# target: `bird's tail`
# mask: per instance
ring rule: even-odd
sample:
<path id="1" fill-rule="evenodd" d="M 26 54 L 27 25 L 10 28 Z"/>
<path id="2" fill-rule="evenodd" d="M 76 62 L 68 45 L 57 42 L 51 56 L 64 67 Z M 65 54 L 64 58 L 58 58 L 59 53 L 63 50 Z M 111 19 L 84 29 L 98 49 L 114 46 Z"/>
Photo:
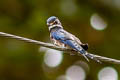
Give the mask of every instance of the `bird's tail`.
<path id="1" fill-rule="evenodd" d="M 89 59 L 87 58 L 89 58 L 99 63 L 101 63 L 101 61 L 96 58 L 83 49 L 79 47 L 78 50 L 81 55 L 89 62 Z"/>
<path id="2" fill-rule="evenodd" d="M 77 47 L 78 52 L 89 62 L 89 59 L 87 58 L 89 58 L 86 51 L 83 49 L 81 48 L 83 47 L 78 46 L 80 47 Z"/>
<path id="3" fill-rule="evenodd" d="M 101 61 L 96 58 L 83 49 L 79 47 L 78 49 L 77 49 L 80 54 L 89 62 L 89 59 L 87 58 L 89 58 L 99 63 L 101 63 Z"/>
<path id="4" fill-rule="evenodd" d="M 99 63 L 103 63 L 101 61 L 90 54 L 86 51 L 85 55 L 86 57 L 91 59 Z"/>
<path id="5" fill-rule="evenodd" d="M 81 46 L 74 41 L 70 40 L 66 40 L 65 43 L 75 50 L 78 51 L 89 63 L 89 59 L 88 58 L 95 60 L 96 62 L 100 62 L 98 59 L 91 55 Z"/>

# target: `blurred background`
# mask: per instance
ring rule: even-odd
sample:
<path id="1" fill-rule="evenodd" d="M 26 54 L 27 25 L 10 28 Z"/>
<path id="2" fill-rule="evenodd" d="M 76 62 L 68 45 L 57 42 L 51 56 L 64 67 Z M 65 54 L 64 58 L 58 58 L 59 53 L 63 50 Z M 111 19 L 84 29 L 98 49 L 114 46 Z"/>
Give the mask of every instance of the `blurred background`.
<path id="1" fill-rule="evenodd" d="M 45 42 L 50 42 L 48 28 L 46 24 L 46 20 L 51 16 L 56 16 L 61 20 L 62 24 L 67 31 L 70 32 L 80 38 L 83 43 L 88 43 L 89 45 L 89 49 L 88 51 L 94 54 L 95 54 L 112 58 L 116 59 L 120 59 L 120 4 L 120 0 L 0 0 L 0 31 L 12 34 L 29 38 L 42 41 Z M 50 49 L 36 45 L 31 44 L 16 40 L 2 37 L 0 37 L 0 80 L 120 80 L 120 65 L 118 65 L 107 63 L 100 64 L 95 62 L 95 61 L 90 60 L 90 62 L 87 62 L 84 58 L 77 56 L 72 56 L 56 50 Z"/>

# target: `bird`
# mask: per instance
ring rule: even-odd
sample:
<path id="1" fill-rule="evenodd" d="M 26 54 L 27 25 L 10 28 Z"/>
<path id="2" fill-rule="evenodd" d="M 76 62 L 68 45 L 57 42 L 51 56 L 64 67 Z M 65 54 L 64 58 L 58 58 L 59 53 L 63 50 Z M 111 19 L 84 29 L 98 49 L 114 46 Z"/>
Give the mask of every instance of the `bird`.
<path id="1" fill-rule="evenodd" d="M 63 29 L 63 27 L 59 19 L 55 16 L 52 16 L 47 19 L 47 24 L 50 34 L 50 38 L 54 45 L 61 47 L 65 47 L 70 48 L 76 51 L 81 55 L 89 62 L 89 59 L 88 58 L 92 59 L 98 62 L 99 62 L 101 61 L 91 55 L 90 54 L 89 55 L 87 51 L 88 49 L 88 44 L 86 44 L 88 43 L 84 44 L 78 39 L 80 38 L 78 38 L 74 35 L 70 33 Z"/>

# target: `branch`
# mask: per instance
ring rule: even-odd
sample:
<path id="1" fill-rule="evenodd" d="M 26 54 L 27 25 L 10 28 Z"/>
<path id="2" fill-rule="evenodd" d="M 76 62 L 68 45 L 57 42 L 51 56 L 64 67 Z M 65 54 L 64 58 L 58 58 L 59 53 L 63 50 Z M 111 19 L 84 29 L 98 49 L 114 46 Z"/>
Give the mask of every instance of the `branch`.
<path id="1" fill-rule="evenodd" d="M 49 43 L 46 43 L 39 41 L 26 38 L 14 35 L 2 32 L 0 32 L 0 36 L 11 38 L 18 40 L 19 40 L 30 43 L 39 45 L 45 47 L 58 50 L 63 51 L 69 53 L 70 53 L 73 52 L 71 53 L 75 52 L 77 52 L 71 49 L 66 48 L 62 48 Z M 120 64 L 120 60 L 118 60 L 114 59 L 101 56 L 89 53 L 89 55 L 91 55 L 101 61 L 115 64 Z"/>

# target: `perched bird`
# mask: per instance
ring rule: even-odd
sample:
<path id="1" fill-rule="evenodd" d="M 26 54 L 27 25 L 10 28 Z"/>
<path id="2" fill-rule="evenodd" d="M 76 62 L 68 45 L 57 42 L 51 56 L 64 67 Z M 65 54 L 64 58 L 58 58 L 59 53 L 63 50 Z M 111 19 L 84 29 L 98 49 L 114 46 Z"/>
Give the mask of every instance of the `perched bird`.
<path id="1" fill-rule="evenodd" d="M 88 44 L 84 44 L 76 37 L 70 33 L 63 29 L 62 25 L 60 21 L 57 17 L 53 16 L 47 19 L 47 25 L 49 29 L 50 33 L 50 36 L 51 40 L 55 45 L 63 47 L 68 47 L 73 49 L 79 53 L 88 61 L 90 60 L 87 58 L 90 58 L 98 62 L 101 62 L 99 60 L 95 58 L 91 55 L 89 55 L 87 51 L 88 47 Z"/>

